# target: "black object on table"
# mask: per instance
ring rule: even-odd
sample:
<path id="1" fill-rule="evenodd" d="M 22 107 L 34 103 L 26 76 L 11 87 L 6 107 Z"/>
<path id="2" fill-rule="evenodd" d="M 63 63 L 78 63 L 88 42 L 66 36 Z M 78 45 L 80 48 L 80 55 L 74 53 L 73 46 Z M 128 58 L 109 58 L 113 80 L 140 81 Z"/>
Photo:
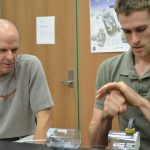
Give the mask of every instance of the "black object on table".
<path id="1" fill-rule="evenodd" d="M 21 143 L 6 141 L 0 141 L 0 150 L 59 150 L 55 148 L 54 149 L 52 148 L 48 148 L 47 145 L 40 144 L 26 143 Z M 89 148 L 82 148 L 82 147 L 76 150 L 105 150 L 103 149 Z"/>

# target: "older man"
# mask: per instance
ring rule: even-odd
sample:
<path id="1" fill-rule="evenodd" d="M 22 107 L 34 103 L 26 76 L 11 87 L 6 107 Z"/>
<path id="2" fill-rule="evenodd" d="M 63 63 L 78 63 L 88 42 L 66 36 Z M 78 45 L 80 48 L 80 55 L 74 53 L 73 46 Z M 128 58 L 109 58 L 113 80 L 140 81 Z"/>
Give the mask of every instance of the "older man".
<path id="1" fill-rule="evenodd" d="M 13 141 L 18 140 L 23 137 L 34 134 L 34 140 L 45 139 L 47 130 L 51 125 L 51 107 L 53 104 L 52 98 L 49 90 L 44 71 L 42 66 L 39 60 L 34 56 L 26 54 L 21 55 L 17 55 L 18 49 L 19 49 L 20 39 L 19 31 L 13 23 L 9 21 L 4 19 L 0 19 L 0 140 L 4 140 Z M 36 117 L 36 122 L 34 121 Z"/>

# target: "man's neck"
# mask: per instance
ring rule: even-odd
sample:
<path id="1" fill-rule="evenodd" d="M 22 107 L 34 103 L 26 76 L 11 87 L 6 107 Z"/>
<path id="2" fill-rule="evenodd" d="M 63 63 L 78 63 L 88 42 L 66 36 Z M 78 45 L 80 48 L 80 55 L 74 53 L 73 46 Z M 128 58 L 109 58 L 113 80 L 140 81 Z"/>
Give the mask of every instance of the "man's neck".
<path id="1" fill-rule="evenodd" d="M 134 67 L 135 65 L 135 69 L 136 71 L 139 76 L 143 76 L 146 72 L 150 71 L 150 58 L 143 58 L 145 59 L 141 58 L 135 58 L 134 65 L 135 63 Z"/>

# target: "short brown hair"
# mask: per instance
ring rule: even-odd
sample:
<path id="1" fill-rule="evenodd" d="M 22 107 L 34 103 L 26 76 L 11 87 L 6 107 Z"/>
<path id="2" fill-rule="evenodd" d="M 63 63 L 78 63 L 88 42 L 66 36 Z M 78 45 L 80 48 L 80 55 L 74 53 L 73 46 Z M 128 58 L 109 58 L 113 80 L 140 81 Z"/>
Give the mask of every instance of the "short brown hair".
<path id="1" fill-rule="evenodd" d="M 115 10 L 117 14 L 120 14 L 129 15 L 131 12 L 141 10 L 147 10 L 150 15 L 150 0 L 116 0 L 115 5 Z"/>

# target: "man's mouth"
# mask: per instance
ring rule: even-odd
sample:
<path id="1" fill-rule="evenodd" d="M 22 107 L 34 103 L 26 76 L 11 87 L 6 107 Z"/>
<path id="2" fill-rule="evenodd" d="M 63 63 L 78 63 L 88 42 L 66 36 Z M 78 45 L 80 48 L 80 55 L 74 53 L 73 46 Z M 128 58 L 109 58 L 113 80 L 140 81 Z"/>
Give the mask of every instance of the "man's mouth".
<path id="1" fill-rule="evenodd" d="M 143 51 L 143 46 L 133 46 L 132 49 L 134 49 L 136 51 Z"/>
<path id="2" fill-rule="evenodd" d="M 13 63 L 7 63 L 3 64 L 5 67 L 9 68 L 13 67 Z"/>
<path id="3" fill-rule="evenodd" d="M 144 46 L 131 46 L 134 48 L 139 49 L 137 48 L 142 48 Z"/>

